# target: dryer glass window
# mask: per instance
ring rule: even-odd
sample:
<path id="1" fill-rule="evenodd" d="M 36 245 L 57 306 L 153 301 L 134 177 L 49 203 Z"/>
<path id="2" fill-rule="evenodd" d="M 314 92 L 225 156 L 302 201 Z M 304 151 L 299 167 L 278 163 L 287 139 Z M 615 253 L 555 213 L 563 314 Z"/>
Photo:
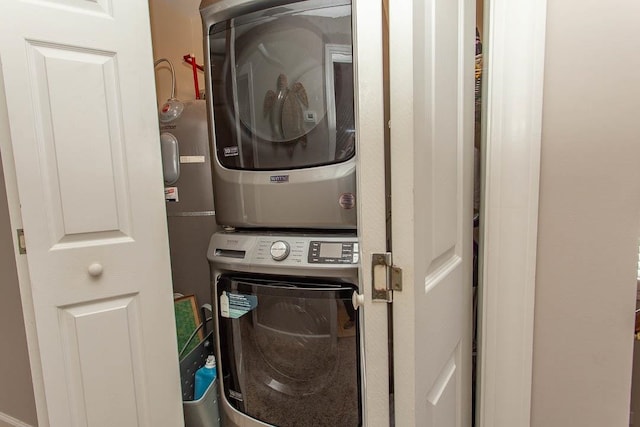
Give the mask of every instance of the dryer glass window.
<path id="1" fill-rule="evenodd" d="M 352 57 L 351 5 L 347 2 L 310 0 L 277 7 L 231 19 L 214 25 L 209 36 L 215 143 L 218 160 L 224 167 L 233 169 L 262 170 L 296 169 L 344 162 L 355 155 L 354 92 Z"/>
<path id="2" fill-rule="evenodd" d="M 355 288 L 349 285 L 318 282 L 297 282 L 236 277 L 222 275 L 217 284 L 218 308 L 218 323 L 221 357 L 219 370 L 222 374 L 225 398 L 235 408 L 245 414 L 266 423 L 281 426 L 361 426 L 359 346 L 358 321 L 350 299 Z"/>

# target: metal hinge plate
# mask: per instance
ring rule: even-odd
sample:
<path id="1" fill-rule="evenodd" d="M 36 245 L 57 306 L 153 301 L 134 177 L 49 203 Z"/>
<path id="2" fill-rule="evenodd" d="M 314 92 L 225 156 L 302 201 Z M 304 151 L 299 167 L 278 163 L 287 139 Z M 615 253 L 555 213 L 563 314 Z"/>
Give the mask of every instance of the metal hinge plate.
<path id="1" fill-rule="evenodd" d="M 402 270 L 398 267 L 393 265 L 392 255 L 389 251 L 385 253 L 376 253 L 372 254 L 372 300 L 375 302 L 382 302 L 391 303 L 393 300 L 393 291 L 402 291 Z"/>
<path id="2" fill-rule="evenodd" d="M 19 253 L 22 254 L 26 254 L 27 252 L 25 239 L 24 234 L 24 230 L 22 229 L 18 229 L 16 230 L 17 234 L 17 237 Z"/>

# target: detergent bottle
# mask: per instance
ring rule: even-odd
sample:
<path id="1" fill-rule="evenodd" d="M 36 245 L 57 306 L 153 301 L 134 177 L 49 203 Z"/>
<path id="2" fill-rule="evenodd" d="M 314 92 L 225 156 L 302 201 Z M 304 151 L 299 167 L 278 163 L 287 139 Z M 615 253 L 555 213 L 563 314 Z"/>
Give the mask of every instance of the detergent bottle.
<path id="1" fill-rule="evenodd" d="M 204 395 L 206 391 L 216 378 L 217 374 L 216 361 L 214 355 L 209 355 L 204 366 L 200 368 L 196 371 L 195 377 L 195 381 L 194 400 L 199 400 Z"/>

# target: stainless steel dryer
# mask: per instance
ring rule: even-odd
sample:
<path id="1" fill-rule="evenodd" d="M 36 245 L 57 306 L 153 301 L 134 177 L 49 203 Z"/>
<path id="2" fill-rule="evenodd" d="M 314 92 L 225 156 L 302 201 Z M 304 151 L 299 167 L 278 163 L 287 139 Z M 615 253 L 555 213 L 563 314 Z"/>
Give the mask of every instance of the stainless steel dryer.
<path id="1" fill-rule="evenodd" d="M 213 144 L 213 174 L 218 224 L 241 228 L 356 229 L 356 137 L 354 113 L 354 66 L 352 54 L 351 4 L 349 0 L 263 0 L 239 0 L 233 1 L 203 0 L 201 6 L 205 35 L 207 97 L 211 137 Z"/>
<path id="2" fill-rule="evenodd" d="M 221 410 L 225 426 L 358 426 L 362 424 L 361 384 L 360 323 L 352 301 L 357 290 L 358 242 L 353 235 L 303 234 L 223 232 L 212 235 L 208 251 L 211 269 L 216 321 L 218 369 L 221 377 Z"/>

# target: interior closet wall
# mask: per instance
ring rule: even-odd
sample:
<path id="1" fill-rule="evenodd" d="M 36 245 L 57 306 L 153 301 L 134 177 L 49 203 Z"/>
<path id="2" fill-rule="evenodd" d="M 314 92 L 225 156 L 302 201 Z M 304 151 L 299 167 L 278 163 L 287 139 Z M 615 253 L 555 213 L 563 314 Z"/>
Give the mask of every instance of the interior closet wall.
<path id="1" fill-rule="evenodd" d="M 1 274 L 0 283 L 0 341 L 2 350 L 0 353 L 0 426 L 11 427 L 2 421 L 3 413 L 28 425 L 37 426 L 37 419 L 24 324 L 13 242 L 7 200 L 2 160 L 0 155 L 0 270 Z M 0 125 L 5 124 L 4 120 L 0 117 Z M 0 128 L 9 129 L 3 126 Z"/>
<path id="2" fill-rule="evenodd" d="M 633 0 L 613 0 L 604 7 L 600 0 L 568 0 L 559 2 L 548 1 L 541 164 L 540 199 L 536 292 L 531 427 L 580 427 L 628 426 L 631 377 L 633 321 L 636 294 L 637 233 L 640 216 L 640 88 L 637 77 L 640 66 L 640 42 L 637 19 L 640 14 L 640 3 Z"/>
<path id="3" fill-rule="evenodd" d="M 176 97 L 183 101 L 195 99 L 192 67 L 183 61 L 183 56 L 190 53 L 196 57 L 196 63 L 203 65 L 203 47 L 201 19 L 199 13 L 200 0 L 149 0 L 151 26 L 154 60 L 161 58 L 168 58 L 172 63 L 176 73 Z M 166 64 L 159 64 L 156 70 L 156 89 L 159 105 L 170 97 L 171 87 L 171 74 Z M 205 86 L 203 72 L 198 72 L 200 90 L 204 90 Z"/>

